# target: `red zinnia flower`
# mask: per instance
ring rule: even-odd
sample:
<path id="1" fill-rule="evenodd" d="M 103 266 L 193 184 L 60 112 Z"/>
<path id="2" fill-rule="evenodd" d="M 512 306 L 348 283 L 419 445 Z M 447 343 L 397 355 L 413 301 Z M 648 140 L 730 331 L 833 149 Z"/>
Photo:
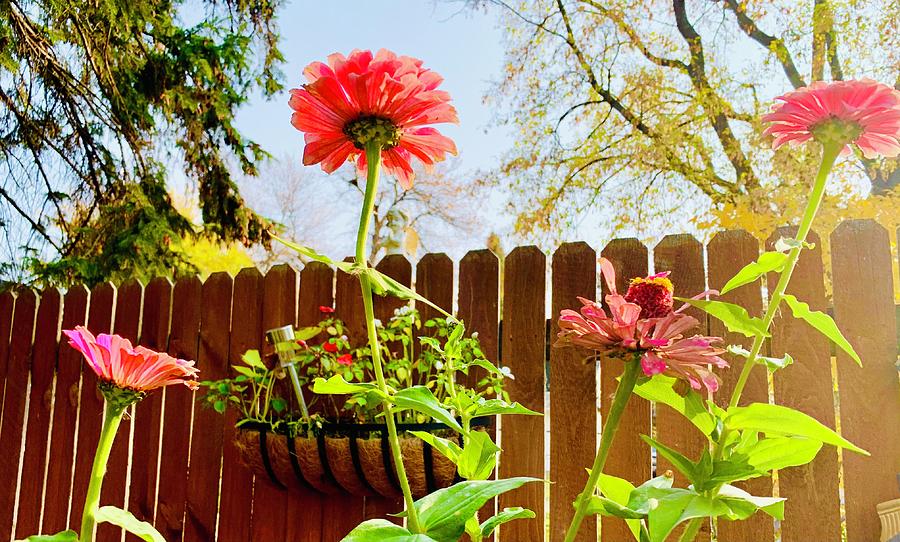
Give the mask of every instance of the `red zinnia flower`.
<path id="1" fill-rule="evenodd" d="M 331 314 L 335 312 L 335 309 L 331 307 L 322 305 L 324 306 L 319 306 L 319 311 L 324 314 Z"/>
<path id="2" fill-rule="evenodd" d="M 350 353 L 339 356 L 336 361 L 341 365 L 350 366 L 353 364 L 353 360 L 352 356 Z"/>
<path id="3" fill-rule="evenodd" d="M 774 135 L 773 149 L 787 143 L 798 144 L 814 138 L 821 143 L 841 144 L 843 153 L 849 152 L 849 143 L 855 143 L 867 158 L 874 158 L 878 156 L 895 157 L 900 153 L 900 92 L 886 85 L 867 79 L 827 83 L 819 81 L 776 98 L 782 102 L 772 112 L 762 117 L 762 121 L 771 123 L 763 135 Z"/>
<path id="4" fill-rule="evenodd" d="M 172 384 L 183 384 L 193 389 L 197 389 L 197 382 L 188 379 L 199 374 L 193 362 L 175 358 L 165 353 L 156 352 L 142 346 L 133 347 L 130 341 L 118 335 L 101 334 L 96 337 L 83 326 L 78 326 L 73 330 L 62 330 L 68 338 L 70 345 L 82 353 L 88 363 L 103 383 L 112 384 L 119 388 L 139 392 L 145 392 Z"/>
<path id="5" fill-rule="evenodd" d="M 428 168 L 445 158 L 445 153 L 457 153 L 454 142 L 426 124 L 458 122 L 456 110 L 449 104 L 450 96 L 437 88 L 444 79 L 436 73 L 422 67 L 422 61 L 408 56 L 399 56 L 382 48 L 375 56 L 369 51 L 354 50 L 348 57 L 336 53 L 328 56 L 328 64 L 313 62 L 305 68 L 304 74 L 309 82 L 299 89 L 292 89 L 289 104 L 294 111 L 291 121 L 294 127 L 305 133 L 304 165 L 320 164 L 325 173 L 331 173 L 349 159 L 356 158 L 357 166 L 363 172 L 366 167 L 365 143 L 371 141 L 381 142 L 384 168 L 396 177 L 405 189 L 411 187 L 414 175 L 410 162 L 413 157 L 418 158 Z"/>
<path id="6" fill-rule="evenodd" d="M 336 353 L 338 350 L 338 346 L 337 344 L 330 341 L 326 342 L 322 345 L 322 346 L 325 351 L 331 353 Z"/>

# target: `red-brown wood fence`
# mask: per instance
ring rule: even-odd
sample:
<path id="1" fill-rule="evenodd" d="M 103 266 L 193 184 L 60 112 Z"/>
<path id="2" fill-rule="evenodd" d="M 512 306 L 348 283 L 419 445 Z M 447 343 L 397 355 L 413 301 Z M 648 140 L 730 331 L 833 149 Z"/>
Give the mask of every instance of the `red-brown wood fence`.
<path id="1" fill-rule="evenodd" d="M 202 282 L 196 277 L 125 284 L 35 292 L 25 289 L 0 295 L 0 448 L 0 540 L 76 527 L 103 410 L 93 374 L 60 338 L 60 330 L 86 323 L 94 332 L 113 332 L 180 357 L 196 359 L 204 379 L 222 378 L 243 350 L 262 347 L 265 329 L 289 323 L 308 326 L 319 318 L 318 306 L 333 305 L 361 341 L 362 305 L 356 281 L 319 263 L 300 270 L 278 265 L 264 275 L 251 267 L 233 277 L 219 272 Z M 843 435 L 873 454 L 865 457 L 824 448 L 812 465 L 748 484 L 755 493 L 788 496 L 786 520 L 778 526 L 764 515 L 744 523 L 719 523 L 719 541 L 774 541 L 777 532 L 785 542 L 840 541 L 843 526 L 850 542 L 873 542 L 880 536 L 875 504 L 898 497 L 897 476 L 900 471 L 900 392 L 891 248 L 887 231 L 873 221 L 849 221 L 831 233 L 831 262 L 823 262 L 820 249 L 805 251 L 789 290 L 816 309 L 832 309 L 838 324 L 865 362 L 861 369 L 839 354 L 833 366 L 830 344 L 801 322 L 780 318 L 768 348 L 773 355 L 790 350 L 797 363 L 773 378 L 774 401 L 803 409 L 831 427 L 839 420 Z M 548 257 L 535 247 L 516 247 L 501 264 L 488 250 L 470 252 L 459 263 L 457 281 L 450 258 L 430 253 L 415 265 L 415 288 L 440 305 L 457 311 L 479 335 L 487 355 L 512 369 L 511 396 L 533 410 L 547 411 L 549 434 L 541 418 L 511 416 L 500 421 L 498 435 L 504 449 L 499 476 L 528 475 L 553 480 L 549 485 L 532 484 L 499 498 L 499 506 L 526 506 L 537 512 L 537 519 L 504 525 L 497 538 L 506 542 L 560 540 L 595 450 L 597 429 L 614 390 L 616 373 L 582 363 L 573 351 L 548 348 L 556 323 L 547 316 L 577 304 L 574 296 L 598 296 L 597 252 L 586 243 L 568 243 Z M 197 406 L 187 388 L 171 387 L 142 401 L 123 425 L 114 446 L 102 497 L 103 504 L 126 505 L 136 515 L 154 523 L 169 541 L 268 541 L 335 542 L 359 521 L 399 510 L 400 502 L 379 498 L 327 497 L 282 491 L 240 467 L 232 438 L 234 419 Z M 680 294 L 718 287 L 761 251 L 761 243 L 745 232 L 722 232 L 705 247 L 689 235 L 670 235 L 650 250 L 635 239 L 613 240 L 600 251 L 616 265 L 622 290 L 628 277 L 669 269 Z M 654 430 L 661 440 L 696 455 L 701 442 L 688 424 L 672 412 L 635 399 L 629 407 L 608 464 L 608 472 L 640 482 L 652 475 L 651 451 L 637 436 Z M 630 540 L 619 521 L 586 521 L 579 541 L 594 541 L 599 530 L 607 542 Z M 391 255 L 378 267 L 404 283 L 412 284 L 413 270 L 406 258 Z M 725 296 L 759 315 L 763 306 L 761 288 L 745 287 Z M 768 401 L 771 388 L 763 370 L 748 385 L 746 399 Z M 384 319 L 399 305 L 395 299 L 377 299 L 376 312 Z M 830 265 L 835 286 L 830 308 L 825 296 L 824 266 Z M 729 394 L 738 370 L 723 370 L 721 398 Z M 97 540 L 120 540 L 120 533 L 104 525 Z M 706 322 L 712 334 L 726 333 L 717 321 Z"/>

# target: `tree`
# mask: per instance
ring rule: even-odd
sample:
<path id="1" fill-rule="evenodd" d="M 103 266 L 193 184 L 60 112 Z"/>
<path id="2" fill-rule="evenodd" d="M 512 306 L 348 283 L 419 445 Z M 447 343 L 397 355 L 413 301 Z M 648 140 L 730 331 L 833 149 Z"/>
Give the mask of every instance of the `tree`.
<path id="1" fill-rule="evenodd" d="M 246 139 L 233 125 L 235 111 L 255 89 L 269 96 L 280 89 L 278 66 L 282 60 L 274 19 L 279 0 L 230 0 L 94 2 L 75 0 L 9 0 L 0 2 L 0 120 L 0 213 L 10 254 L 7 273 L 62 285 L 78 282 L 90 284 L 132 272 L 163 274 L 192 267 L 172 241 L 204 235 L 216 243 L 237 241 L 247 245 L 266 240 L 271 224 L 246 206 L 233 179 L 233 169 L 253 176 L 265 154 L 259 145 Z M 180 166 L 199 192 L 202 224 L 195 226 L 176 210 L 167 191 L 167 171 Z"/>
<path id="2" fill-rule="evenodd" d="M 533 234 L 573 224 L 573 218 L 601 202 L 614 206 L 613 218 L 619 226 L 630 220 L 666 219 L 684 203 L 695 205 L 698 197 L 717 208 L 749 206 L 765 209 L 772 186 L 794 186 L 808 181 L 815 160 L 787 152 L 772 153 L 758 120 L 776 95 L 826 77 L 836 80 L 866 76 L 900 85 L 900 4 L 894 1 L 832 0 L 733 0 L 709 1 L 549 0 L 530 1 L 482 0 L 474 4 L 499 7 L 506 27 L 507 66 L 494 94 L 501 103 L 498 121 L 512 125 L 520 135 L 493 179 L 511 184 L 520 232 Z M 865 181 L 864 191 L 883 196 L 900 184 L 898 160 L 866 160 L 861 157 L 841 173 L 851 182 Z"/>

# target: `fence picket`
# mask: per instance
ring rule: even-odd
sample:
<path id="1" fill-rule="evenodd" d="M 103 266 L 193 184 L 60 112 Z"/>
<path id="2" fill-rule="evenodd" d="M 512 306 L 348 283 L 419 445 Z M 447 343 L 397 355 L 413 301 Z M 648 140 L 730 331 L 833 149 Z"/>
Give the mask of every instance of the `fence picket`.
<path id="1" fill-rule="evenodd" d="M 215 539 L 220 468 L 222 463 L 224 417 L 206 405 L 195 404 L 193 418 L 193 435 L 190 448 L 190 465 L 187 482 L 184 529 L 184 542 L 203 542 Z M 197 363 L 201 380 L 212 381 L 226 378 L 228 374 L 229 346 L 229 336 L 232 314 L 231 306 L 233 283 L 232 277 L 226 271 L 211 274 L 203 284 L 201 293 L 200 336 Z"/>
<path id="2" fill-rule="evenodd" d="M 81 354 L 69 346 L 67 339 L 61 338 L 56 363 L 55 397 L 52 418 L 52 430 L 47 471 L 45 494 L 50 497 L 45 500 L 41 528 L 42 533 L 55 533 L 63 530 L 67 527 L 72 483 L 76 435 L 75 431 L 78 415 L 79 387 L 81 364 Z M 89 292 L 84 286 L 75 286 L 68 289 L 63 302 L 62 329 L 70 329 L 86 323 Z"/>
<path id="3" fill-rule="evenodd" d="M 632 397 L 622 417 L 616 439 L 607 461 L 605 472 L 633 481 L 646 480 L 651 477 L 651 464 L 650 449 L 640 438 L 640 434 L 650 435 L 651 416 L 650 403 L 637 397 Z M 625 294 L 630 278 L 646 276 L 648 271 L 648 250 L 638 239 L 617 239 L 610 242 L 601 252 L 602 256 L 610 260 L 616 271 L 616 291 Z M 609 360 L 601 364 L 600 371 L 601 392 L 600 394 L 601 416 L 608 415 L 617 384 L 617 379 L 621 373 L 621 362 Z M 601 521 L 601 536 L 609 540 L 628 540 L 631 535 L 625 522 L 617 518 L 603 517 Z M 605 279 L 600 285 L 604 294 L 608 293 Z"/>
<path id="4" fill-rule="evenodd" d="M 550 479 L 554 482 L 550 487 L 550 539 L 555 541 L 563 538 L 573 515 L 572 503 L 587 481 L 585 466 L 592 464 L 596 451 L 597 416 L 596 393 L 596 367 L 594 362 L 585 363 L 583 353 L 571 348 L 551 348 L 550 355 Z M 554 341 L 559 330 L 557 318 L 562 309 L 580 307 L 577 296 L 593 299 L 596 295 L 597 264 L 595 251 L 584 242 L 562 244 L 552 256 L 552 305 L 550 342 Z M 597 536 L 596 517 L 585 518 L 576 540 L 580 542 L 595 541 Z"/>
<path id="5" fill-rule="evenodd" d="M 900 471 L 900 388 L 897 372 L 896 316 L 894 307 L 890 241 L 887 230 L 872 220 L 852 220 L 840 224 L 831 235 L 833 284 L 837 285 L 833 293 L 835 318 L 840 329 L 862 359 L 863 367 L 859 368 L 842 351 L 838 351 L 837 362 L 840 396 L 840 412 L 842 433 L 848 440 L 873 454 L 869 457 L 849 452 L 843 453 L 844 484 L 848 542 L 861 542 L 879 539 L 880 530 L 875 507 L 879 503 L 897 498 L 897 476 Z"/>
<path id="6" fill-rule="evenodd" d="M 828 427 L 835 427 L 830 345 L 825 338 L 802 321 L 792 318 L 788 308 L 784 307 L 773 322 L 770 354 L 779 357 L 789 352 L 796 363 L 774 374 L 774 397 L 777 404 L 799 409 L 816 418 Z M 797 542 L 812 540 L 835 540 L 840 538 L 840 522 L 837 451 L 832 447 L 824 446 L 811 464 L 778 472 L 779 495 L 786 498 L 785 519 L 782 523 L 782 541 Z M 793 273 L 788 292 L 809 304 L 815 310 L 825 310 L 827 305 L 824 286 L 821 243 L 817 235 L 812 231 L 807 240 L 815 244 L 816 248 L 804 250 Z M 780 228 L 767 242 L 767 249 L 772 250 L 776 241 L 782 237 L 789 238 L 796 235 L 796 228 Z M 778 277 L 771 275 L 768 282 L 770 292 L 774 287 Z"/>
<path id="7" fill-rule="evenodd" d="M 507 382 L 507 390 L 513 400 L 534 411 L 544 412 L 546 332 L 545 298 L 546 286 L 546 256 L 536 246 L 527 246 L 514 249 L 504 260 L 502 347 L 502 365 L 509 368 L 516 379 Z M 503 419 L 501 431 L 502 447 L 509 451 L 501 455 L 499 470 L 501 478 L 528 476 L 545 479 L 545 425 L 543 416 L 511 416 Z M 540 541 L 544 539 L 545 484 L 533 483 L 501 495 L 499 501 L 499 508 L 519 506 L 535 511 L 535 519 L 513 521 L 500 527 L 499 539 L 510 542 L 523 541 Z"/>
<path id="8" fill-rule="evenodd" d="M 61 296 L 59 290 L 51 288 L 41 292 L 35 327 L 35 336 L 30 365 L 31 379 L 23 459 L 19 488 L 18 511 L 16 523 L 16 538 L 23 538 L 38 533 L 40 527 L 41 501 L 43 487 L 48 445 L 51 436 L 49 431 L 52 412 L 52 384 L 57 354 L 57 336 L 59 329 L 61 310 Z"/>
<path id="9" fill-rule="evenodd" d="M 15 297 L 12 291 L 8 290 L 0 293 L 0 422 L 2 422 L 3 403 L 5 390 L 8 351 L 13 321 L 13 317 Z"/>

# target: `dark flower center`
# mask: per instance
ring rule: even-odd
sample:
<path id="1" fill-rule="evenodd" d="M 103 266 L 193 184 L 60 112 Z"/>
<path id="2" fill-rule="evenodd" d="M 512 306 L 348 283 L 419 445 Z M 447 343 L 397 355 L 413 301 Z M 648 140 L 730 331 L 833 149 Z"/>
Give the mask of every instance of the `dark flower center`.
<path id="1" fill-rule="evenodd" d="M 632 280 L 624 297 L 628 302 L 636 304 L 641 307 L 640 318 L 661 318 L 673 312 L 673 287 L 671 281 L 664 277 L 655 277 L 653 278 L 636 278 Z"/>
<path id="2" fill-rule="evenodd" d="M 373 115 L 364 115 L 346 123 L 343 129 L 343 133 L 347 136 L 357 149 L 364 150 L 366 145 L 371 142 L 379 144 L 382 149 L 388 149 L 398 145 L 400 138 L 400 130 L 391 120 Z"/>

